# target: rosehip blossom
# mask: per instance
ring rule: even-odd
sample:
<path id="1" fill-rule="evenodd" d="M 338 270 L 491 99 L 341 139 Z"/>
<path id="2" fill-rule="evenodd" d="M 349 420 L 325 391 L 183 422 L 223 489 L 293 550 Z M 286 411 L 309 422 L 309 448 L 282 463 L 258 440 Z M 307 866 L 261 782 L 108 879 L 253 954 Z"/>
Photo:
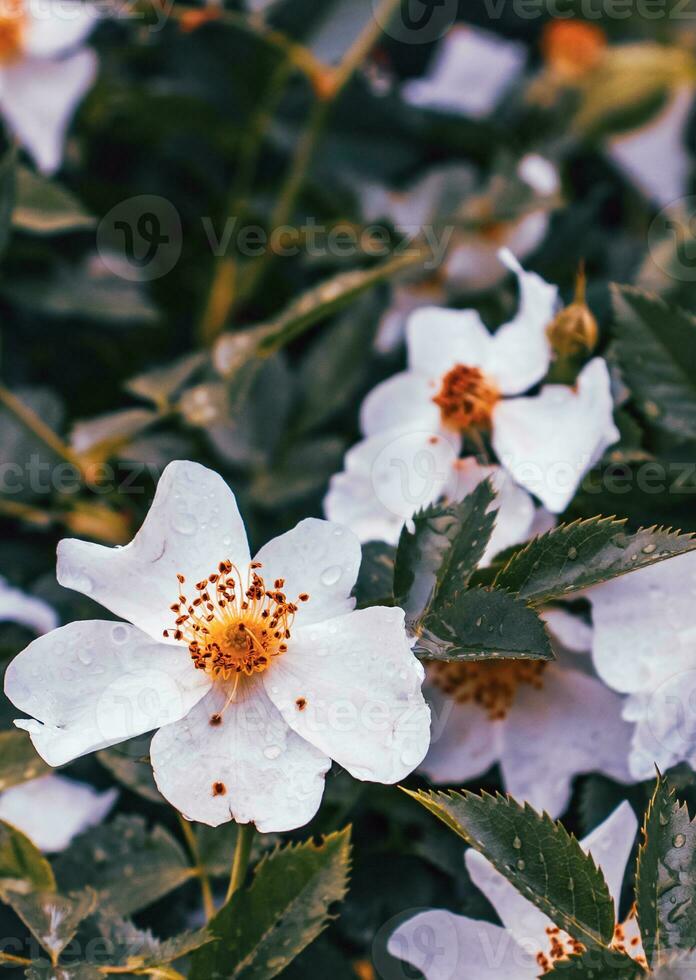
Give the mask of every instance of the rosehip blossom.
<path id="1" fill-rule="evenodd" d="M 0 4 L 0 113 L 21 144 L 26 148 L 40 170 L 49 175 L 61 166 L 66 132 L 75 109 L 93 83 L 97 72 L 97 57 L 93 50 L 80 46 L 95 25 L 98 16 L 96 8 L 88 4 L 63 0 L 3 0 Z"/>
<path id="2" fill-rule="evenodd" d="M 504 977 L 514 980 L 535 980 L 541 974 L 551 973 L 553 966 L 584 950 L 581 942 L 556 926 L 550 919 L 525 897 L 481 854 L 469 848 L 465 853 L 466 867 L 475 885 L 482 891 L 497 913 L 502 925 L 458 915 L 444 910 L 430 910 L 420 913 L 397 928 L 388 941 L 388 949 L 391 955 L 407 962 L 421 971 L 427 980 L 483 980 Z M 618 913 L 622 884 L 638 827 L 638 822 L 629 804 L 624 801 L 611 815 L 580 843 L 584 851 L 592 856 L 603 873 Z M 615 950 L 624 952 L 642 966 L 647 966 L 634 909 L 626 921 L 616 926 L 612 945 Z M 520 852 L 523 861 L 524 845 L 522 841 Z"/>
<path id="3" fill-rule="evenodd" d="M 599 675 L 606 684 L 624 696 L 623 717 L 634 726 L 627 764 L 634 780 L 645 780 L 654 777 L 656 765 L 662 772 L 683 761 L 696 768 L 696 628 L 693 608 L 696 591 L 696 553 L 687 553 L 613 579 L 587 590 L 586 595 L 592 606 L 594 664 Z"/>
<path id="4" fill-rule="evenodd" d="M 351 593 L 361 562 L 360 544 L 349 529 L 311 518 L 265 545 L 252 560 L 234 495 L 219 475 L 194 462 L 178 461 L 165 468 L 146 521 L 130 545 L 117 549 L 75 540 L 62 540 L 58 554 L 58 581 L 97 600 L 133 624 L 98 621 L 75 622 L 36 640 L 8 666 L 4 688 L 12 703 L 35 719 L 15 722 L 30 733 L 39 754 L 53 766 L 154 729 L 151 756 L 155 779 L 162 794 L 188 818 L 215 826 L 233 818 L 240 823 L 254 821 L 260 831 L 284 831 L 306 824 L 318 809 L 332 758 L 358 779 L 392 783 L 402 779 L 422 761 L 429 743 L 429 712 L 420 689 L 425 671 L 409 647 L 402 610 L 379 606 L 357 611 Z"/>
<path id="5" fill-rule="evenodd" d="M 118 790 L 113 789 L 100 793 L 89 785 L 58 775 L 49 774 L 12 787 L 0 794 L 0 819 L 11 824 L 28 836 L 39 849 L 47 853 L 55 853 L 65 850 L 76 836 L 88 829 L 101 823 L 111 810 L 118 796 Z"/>

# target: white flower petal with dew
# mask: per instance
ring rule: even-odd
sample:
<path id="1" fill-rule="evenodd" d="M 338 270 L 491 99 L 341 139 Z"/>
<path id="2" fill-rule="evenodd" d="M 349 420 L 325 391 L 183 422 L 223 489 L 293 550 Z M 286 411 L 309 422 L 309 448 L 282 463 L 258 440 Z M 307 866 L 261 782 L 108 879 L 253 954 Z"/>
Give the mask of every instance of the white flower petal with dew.
<path id="1" fill-rule="evenodd" d="M 241 693 L 232 710 L 225 710 L 226 692 L 214 687 L 184 719 L 163 728 L 154 736 L 151 746 L 151 757 L 155 779 L 162 794 L 190 820 L 217 826 L 233 818 L 238 823 L 254 822 L 259 832 L 282 832 L 308 823 L 319 808 L 324 788 L 324 777 L 331 765 L 330 759 L 290 729 L 269 699 L 260 679 L 255 679 Z"/>
<path id="2" fill-rule="evenodd" d="M 65 539 L 59 543 L 57 576 L 61 585 L 83 593 L 159 640 L 173 619 L 170 607 L 180 592 L 176 574 L 182 574 L 190 582 L 196 582 L 216 571 L 219 562 L 228 558 L 240 568 L 247 569 L 250 559 L 246 533 L 232 490 L 218 474 L 197 463 L 176 460 L 168 465 L 161 476 L 152 504 L 143 524 L 131 543 L 121 548 L 113 548 L 74 539 Z"/>
<path id="3" fill-rule="evenodd" d="M 536 495 L 551 512 L 560 513 L 568 506 L 584 476 L 599 460 L 606 449 L 621 437 L 613 421 L 613 407 L 608 370 L 603 359 L 595 358 L 582 369 L 574 388 L 562 385 L 546 385 L 537 396 L 502 400 L 493 409 L 493 446 L 500 461 L 509 471 L 517 482 Z"/>
<path id="4" fill-rule="evenodd" d="M 14 705 L 37 720 L 19 720 L 15 725 L 30 732 L 34 747 L 49 765 L 59 766 L 87 753 L 115 744 L 182 718 L 205 694 L 211 683 L 207 674 L 194 669 L 187 647 L 159 643 L 129 624 L 100 621 L 72 622 L 36 639 L 9 664 L 5 676 L 5 693 Z"/>
<path id="5" fill-rule="evenodd" d="M 371 607 L 320 623 L 299 627 L 293 634 L 293 642 L 287 653 L 263 677 L 268 695 L 291 727 L 300 735 L 361 780 L 392 783 L 404 778 L 423 760 L 429 745 L 430 712 L 420 691 L 425 671 L 413 654 L 404 629 L 404 612 L 398 608 Z"/>
<path id="6" fill-rule="evenodd" d="M 437 51 L 434 63 L 424 78 L 407 81 L 402 87 L 402 94 L 406 102 L 415 106 L 465 115 L 475 119 L 483 119 L 491 114 L 510 85 L 521 75 L 527 61 L 527 52 L 524 44 L 502 39 L 496 34 L 476 28 L 457 26 L 446 35 Z"/>
<path id="7" fill-rule="evenodd" d="M 40 850 L 49 853 L 56 853 L 65 850 L 77 835 L 102 822 L 114 805 L 118 796 L 118 790 L 114 789 L 99 793 L 89 785 L 58 775 L 50 774 L 13 787 L 0 794 L 0 820 L 10 823 L 31 839 Z"/>
<path id="8" fill-rule="evenodd" d="M 11 586 L 4 578 L 0 577 L 0 621 L 7 621 L 17 623 L 40 634 L 50 631 L 58 626 L 58 617 L 54 609 L 42 600 Z"/>
<path id="9" fill-rule="evenodd" d="M 94 82 L 97 72 L 97 56 L 92 50 L 84 49 L 60 59 L 29 57 L 0 69 L 0 111 L 19 140 L 26 147 L 41 171 L 51 175 L 61 164 L 67 128 L 78 105 Z"/>

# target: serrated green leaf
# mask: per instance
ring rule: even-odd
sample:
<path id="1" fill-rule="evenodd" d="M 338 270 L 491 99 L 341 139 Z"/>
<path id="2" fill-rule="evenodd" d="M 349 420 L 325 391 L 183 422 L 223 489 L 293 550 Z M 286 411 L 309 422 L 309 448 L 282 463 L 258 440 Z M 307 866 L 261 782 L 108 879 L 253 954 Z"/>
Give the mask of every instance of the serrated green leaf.
<path id="1" fill-rule="evenodd" d="M 142 817 L 120 815 L 112 822 L 92 828 L 80 836 L 55 861 L 55 872 L 61 890 L 66 891 L 90 887 L 100 892 L 101 907 L 118 916 L 128 916 L 149 905 L 193 877 L 195 873 L 189 865 L 184 851 L 175 839 L 165 828 L 158 826 L 150 831 Z"/>
<path id="2" fill-rule="evenodd" d="M 210 929 L 220 940 L 201 949 L 194 957 L 190 980 L 209 980 L 213 976 L 238 980 L 269 980 L 278 974 L 323 931 L 330 920 L 329 907 L 346 895 L 350 865 L 350 827 L 323 839 L 320 845 L 308 842 L 277 849 L 263 859 L 256 869 L 251 887 L 237 893 L 209 924 Z"/>
<path id="3" fill-rule="evenodd" d="M 17 730 L 0 733 L 0 791 L 1 791 L 48 773 L 50 769 L 37 754 L 26 732 Z"/>
<path id="4" fill-rule="evenodd" d="M 9 890 L 27 894 L 31 890 L 55 891 L 56 883 L 51 866 L 27 836 L 16 828 L 0 820 L 0 893 L 6 895 Z"/>
<path id="5" fill-rule="evenodd" d="M 660 527 L 643 528 L 634 533 L 626 532 L 626 521 L 601 516 L 561 525 L 534 539 L 512 556 L 496 576 L 494 586 L 507 589 L 534 605 L 540 605 L 649 565 L 696 549 L 696 536 Z"/>
<path id="6" fill-rule="evenodd" d="M 12 224 L 19 230 L 39 235 L 50 235 L 93 228 L 96 222 L 74 195 L 59 184 L 40 175 L 23 166 L 19 166 L 16 171 L 16 187 L 14 209 L 12 213 Z"/>
<path id="7" fill-rule="evenodd" d="M 166 940 L 158 940 L 150 930 L 139 929 L 131 920 L 121 919 L 113 919 L 103 915 L 99 922 L 100 932 L 106 941 L 109 963 L 118 966 L 126 966 L 135 971 L 168 964 L 191 953 L 213 939 L 207 928 L 185 932 Z"/>
<path id="8" fill-rule="evenodd" d="M 505 590 L 476 588 L 461 593 L 452 604 L 440 607 L 426 615 L 423 625 L 417 635 L 416 652 L 438 660 L 455 660 L 500 658 L 553 660 L 554 656 L 545 625 L 534 609 Z"/>
<path id="9" fill-rule="evenodd" d="M 98 894 L 90 889 L 65 896 L 54 892 L 33 892 L 27 895 L 9 892 L 5 896 L 7 902 L 14 910 L 51 958 L 54 963 L 75 936 L 82 921 L 95 911 L 99 898 Z"/>
<path id="10" fill-rule="evenodd" d="M 362 546 L 362 559 L 357 581 L 353 591 L 358 606 L 362 608 L 385 599 L 391 599 L 393 596 L 396 549 L 392 546 L 382 542 L 369 542 Z"/>
<path id="11" fill-rule="evenodd" d="M 644 819 L 642 844 L 639 851 L 636 886 L 636 897 L 639 923 L 645 951 L 651 966 L 658 966 L 670 953 L 694 949 L 696 945 L 696 906 L 693 900 L 696 887 L 696 822 L 691 820 L 687 806 L 676 799 L 675 790 L 660 776 Z"/>
<path id="12" fill-rule="evenodd" d="M 407 622 L 414 623 L 429 610 L 452 602 L 466 587 L 470 578 L 483 556 L 495 524 L 495 513 L 489 510 L 496 497 L 489 480 L 484 480 L 473 491 L 459 503 L 431 505 L 413 516 L 414 532 L 404 527 L 399 541 L 395 563 L 394 590 L 397 602 L 405 611 Z"/>
<path id="13" fill-rule="evenodd" d="M 555 822 L 546 814 L 539 814 L 527 804 L 522 806 L 510 798 L 485 794 L 478 796 L 468 792 L 407 792 L 489 860 L 525 897 L 543 912 L 558 926 L 588 947 L 603 948 L 612 941 L 615 924 L 614 903 L 601 870 L 559 822 Z"/>
<path id="14" fill-rule="evenodd" d="M 557 962 L 548 977 L 576 978 L 574 980 L 633 980 L 645 976 L 645 972 L 635 960 L 628 956 L 613 950 L 603 949 L 601 950 L 592 950 L 580 956 L 573 956 L 566 960 Z"/>
<path id="15" fill-rule="evenodd" d="M 615 286 L 612 293 L 617 335 L 616 351 L 624 378 L 643 416 L 653 425 L 679 438 L 696 438 L 696 317 L 656 296 L 633 287 Z"/>

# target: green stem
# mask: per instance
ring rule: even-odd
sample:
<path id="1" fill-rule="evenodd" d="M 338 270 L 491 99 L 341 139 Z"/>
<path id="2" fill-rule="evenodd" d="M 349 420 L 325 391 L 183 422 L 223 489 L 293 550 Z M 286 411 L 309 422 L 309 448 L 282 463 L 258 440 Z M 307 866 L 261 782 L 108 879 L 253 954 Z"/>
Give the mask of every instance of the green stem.
<path id="1" fill-rule="evenodd" d="M 255 831 L 253 823 L 237 825 L 237 839 L 229 885 L 226 897 L 227 904 L 235 893 L 243 884 L 246 877 Z"/>
<path id="2" fill-rule="evenodd" d="M 85 478 L 82 463 L 79 457 L 34 411 L 4 385 L 0 383 L 0 402 L 30 431 L 58 455 L 71 464 L 77 471 L 81 478 Z"/>

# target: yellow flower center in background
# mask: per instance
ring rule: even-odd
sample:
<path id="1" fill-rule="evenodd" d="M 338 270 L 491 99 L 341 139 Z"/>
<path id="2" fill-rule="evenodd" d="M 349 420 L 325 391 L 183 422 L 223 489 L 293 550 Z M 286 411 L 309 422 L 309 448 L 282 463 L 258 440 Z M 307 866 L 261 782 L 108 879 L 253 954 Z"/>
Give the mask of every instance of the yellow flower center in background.
<path id="1" fill-rule="evenodd" d="M 213 679 L 225 681 L 265 671 L 272 660 L 286 651 L 298 603 L 310 599 L 305 592 L 294 602 L 289 601 L 283 591 L 284 579 L 276 579 L 269 589 L 259 571 L 262 566 L 257 561 L 250 564 L 245 583 L 237 566 L 227 560 L 220 563 L 217 571 L 195 585 L 196 597 L 189 601 L 183 591 L 184 575 L 177 575 L 181 592 L 171 608 L 176 615 L 175 627 L 164 631 L 164 635 L 187 643 L 195 667 L 210 674 Z"/>
<path id="2" fill-rule="evenodd" d="M 429 678 L 439 688 L 459 703 L 475 703 L 486 711 L 491 721 L 503 719 L 511 707 L 520 684 L 527 684 L 537 689 L 543 686 L 542 676 L 546 665 L 545 661 L 505 660 L 499 661 L 446 662 L 442 661 L 429 663 Z"/>
<path id="3" fill-rule="evenodd" d="M 443 422 L 446 426 L 462 431 L 471 428 L 487 429 L 491 427 L 492 411 L 500 396 L 499 390 L 483 373 L 479 368 L 458 364 L 443 377 L 440 392 L 432 399 L 440 409 Z"/>
<path id="4" fill-rule="evenodd" d="M 0 64 L 8 64 L 20 59 L 24 51 L 27 20 L 23 0 L 0 0 Z"/>

